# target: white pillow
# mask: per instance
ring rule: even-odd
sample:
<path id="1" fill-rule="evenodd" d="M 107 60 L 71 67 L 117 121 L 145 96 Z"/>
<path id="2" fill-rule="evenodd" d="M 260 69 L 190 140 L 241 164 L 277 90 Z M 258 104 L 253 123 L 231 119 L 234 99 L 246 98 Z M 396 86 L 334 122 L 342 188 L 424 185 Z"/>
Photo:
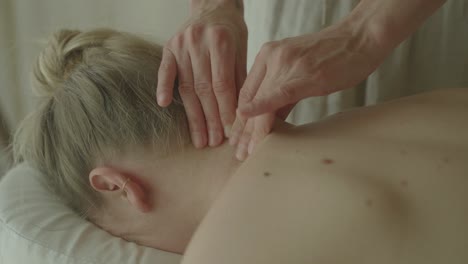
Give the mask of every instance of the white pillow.
<path id="1" fill-rule="evenodd" d="M 182 260 L 180 255 L 138 245 L 113 236 L 77 215 L 44 187 L 44 178 L 42 174 L 27 165 L 22 164 L 8 172 L 0 182 L 0 264 L 78 264 L 96 264 L 100 263 L 121 264 L 135 263 L 142 264 L 176 264 Z"/>

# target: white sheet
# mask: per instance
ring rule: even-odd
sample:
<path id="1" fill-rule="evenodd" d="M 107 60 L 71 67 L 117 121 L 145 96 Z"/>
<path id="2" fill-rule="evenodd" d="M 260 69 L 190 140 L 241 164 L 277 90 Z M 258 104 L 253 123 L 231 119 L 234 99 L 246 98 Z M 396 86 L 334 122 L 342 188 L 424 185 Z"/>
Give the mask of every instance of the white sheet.
<path id="1" fill-rule="evenodd" d="M 53 195 L 46 190 L 43 185 L 43 175 L 25 165 L 21 165 L 8 173 L 0 182 L 0 264 L 96 264 L 100 263 L 125 264 L 175 264 L 180 262 L 182 256 L 142 246 L 114 237 L 90 223 L 80 218 L 72 211 L 66 207 Z"/>

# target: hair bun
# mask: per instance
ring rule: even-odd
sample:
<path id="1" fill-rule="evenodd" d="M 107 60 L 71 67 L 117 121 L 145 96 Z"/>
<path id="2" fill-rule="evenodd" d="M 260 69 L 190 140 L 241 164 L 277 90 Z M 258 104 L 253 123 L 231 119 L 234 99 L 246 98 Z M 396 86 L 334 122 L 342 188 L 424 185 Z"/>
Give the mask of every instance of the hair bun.
<path id="1" fill-rule="evenodd" d="M 61 82 L 65 79 L 65 75 L 80 58 L 81 56 L 76 52 L 70 53 L 70 50 L 69 46 L 72 39 L 81 33 L 80 31 L 72 30 L 62 30 L 57 32 L 50 38 L 46 47 L 38 56 L 33 72 L 33 79 L 35 91 L 40 95 L 52 96 L 55 91 Z"/>
<path id="2" fill-rule="evenodd" d="M 115 33 L 113 30 L 98 30 L 91 32 L 87 32 L 83 33 L 77 30 L 61 30 L 53 34 L 46 47 L 40 54 L 37 59 L 33 72 L 34 89 L 38 95 L 47 96 L 52 96 L 60 86 L 60 85 L 79 64 L 83 62 L 84 58 L 84 52 L 87 48 L 94 47 L 102 47 L 107 39 Z"/>

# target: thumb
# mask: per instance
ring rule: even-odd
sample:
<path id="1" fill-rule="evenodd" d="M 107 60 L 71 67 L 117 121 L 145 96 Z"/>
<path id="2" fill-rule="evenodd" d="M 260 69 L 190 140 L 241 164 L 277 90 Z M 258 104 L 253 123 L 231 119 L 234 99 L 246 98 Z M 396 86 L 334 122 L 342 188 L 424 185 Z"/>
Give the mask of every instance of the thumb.
<path id="1" fill-rule="evenodd" d="M 247 118 L 270 112 L 276 112 L 277 110 L 281 110 L 281 114 L 287 116 L 297 102 L 302 99 L 310 96 L 310 90 L 309 85 L 302 80 L 290 82 L 286 85 L 280 86 L 279 89 L 275 89 L 269 93 L 272 94 L 267 95 L 266 89 L 261 89 L 267 87 L 260 87 L 258 91 L 264 91 L 258 93 L 256 97 L 252 101 L 240 104 L 238 110 L 241 115 Z"/>
<path id="2" fill-rule="evenodd" d="M 276 112 L 276 116 L 279 118 L 284 121 L 288 116 L 289 114 L 292 110 L 296 104 L 297 103 L 291 103 L 293 104 L 289 104 L 283 107 Z"/>
<path id="3" fill-rule="evenodd" d="M 243 117 L 248 118 L 256 116 L 262 114 L 270 112 L 274 112 L 279 109 L 291 103 L 283 97 L 277 94 L 273 94 L 275 95 L 259 97 L 254 98 L 251 102 L 246 103 L 240 106 L 238 110 Z"/>

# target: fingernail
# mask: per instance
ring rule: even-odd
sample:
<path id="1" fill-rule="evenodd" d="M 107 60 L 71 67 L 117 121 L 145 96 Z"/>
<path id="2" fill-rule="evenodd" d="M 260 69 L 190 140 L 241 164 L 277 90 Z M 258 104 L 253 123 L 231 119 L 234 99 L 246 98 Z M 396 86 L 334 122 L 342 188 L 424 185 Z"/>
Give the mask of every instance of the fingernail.
<path id="1" fill-rule="evenodd" d="M 210 131 L 209 136 L 209 146 L 212 147 L 217 146 L 220 142 L 222 138 L 220 132 L 216 131 Z"/>
<path id="2" fill-rule="evenodd" d="M 251 155 L 253 151 L 254 147 L 254 142 L 252 141 L 249 142 L 248 150 L 248 154 Z"/>
<path id="3" fill-rule="evenodd" d="M 246 154 L 246 150 L 244 145 L 239 145 L 237 149 L 236 156 L 236 158 L 240 161 L 241 161 L 245 160 Z"/>
<path id="4" fill-rule="evenodd" d="M 224 135 L 227 139 L 228 138 L 230 137 L 231 127 L 230 125 L 226 125 L 225 127 L 224 125 Z"/>
<path id="5" fill-rule="evenodd" d="M 196 148 L 202 148 L 204 144 L 202 135 L 199 133 L 193 133 L 192 135 L 192 139 L 193 143 Z"/>
<path id="6" fill-rule="evenodd" d="M 236 134 L 232 134 L 234 135 L 230 135 L 229 142 L 230 145 L 233 146 L 237 143 L 237 138 Z"/>
<path id="7" fill-rule="evenodd" d="M 157 101 L 158 105 L 163 106 L 167 98 L 167 97 L 164 93 L 160 93 L 162 94 L 157 95 Z"/>
<path id="8" fill-rule="evenodd" d="M 158 103 L 159 107 L 160 106 L 163 104 L 164 98 L 164 94 L 158 94 L 157 96 L 156 94 L 156 99 Z"/>

